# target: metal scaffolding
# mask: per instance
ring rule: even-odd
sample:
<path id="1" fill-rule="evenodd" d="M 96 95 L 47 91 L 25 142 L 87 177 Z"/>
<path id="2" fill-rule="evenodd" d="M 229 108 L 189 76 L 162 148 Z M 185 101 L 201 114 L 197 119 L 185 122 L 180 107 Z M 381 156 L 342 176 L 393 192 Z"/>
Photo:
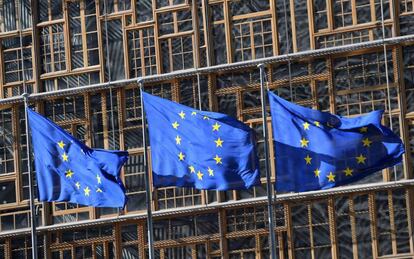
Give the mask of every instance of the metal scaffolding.
<path id="1" fill-rule="evenodd" d="M 54 91 L 38 93 L 34 93 L 30 95 L 30 101 L 37 101 L 52 97 L 65 96 L 113 88 L 120 88 L 132 84 L 137 84 L 138 80 L 144 83 L 153 83 L 176 78 L 181 78 L 211 73 L 219 73 L 239 69 L 256 69 L 257 65 L 262 64 L 270 64 L 288 62 L 293 60 L 308 59 L 315 58 L 364 49 L 385 47 L 414 41 L 414 35 L 409 35 L 376 40 L 349 45 L 332 47 L 321 49 L 304 51 L 271 57 L 240 62 L 177 71 L 169 73 L 120 80 L 65 89 Z M 275 202 L 292 201 L 297 201 L 303 199 L 311 199 L 328 197 L 334 195 L 340 195 L 370 191 L 414 186 L 414 179 L 391 182 L 355 185 L 335 188 L 327 190 L 298 193 L 278 194 Z M 161 210 L 153 212 L 154 219 L 165 216 L 216 210 L 216 209 L 236 207 L 250 205 L 266 205 L 267 197 L 263 197 L 217 203 L 174 209 Z M 121 222 L 133 219 L 146 219 L 147 215 L 145 212 L 131 214 L 111 217 L 67 223 L 42 226 L 37 227 L 37 233 L 49 231 L 101 225 L 110 224 L 116 222 Z M 29 234 L 30 228 L 8 231 L 0 232 L 0 238 Z M 0 100 L 0 105 L 23 103 L 24 99 L 21 95 Z"/>
<path id="2" fill-rule="evenodd" d="M 351 185 L 324 190 L 312 191 L 300 193 L 292 193 L 278 194 L 276 200 L 277 203 L 288 201 L 299 201 L 305 199 L 325 198 L 335 195 L 342 195 L 359 193 L 371 191 L 386 190 L 414 186 L 414 179 L 395 181 L 355 185 Z M 230 208 L 253 205 L 266 205 L 267 201 L 267 196 L 254 198 L 202 205 L 172 209 L 159 210 L 152 212 L 153 218 L 157 218 L 174 215 L 181 215 L 191 213 L 197 213 L 215 210 L 223 208 Z M 139 213 L 116 216 L 112 217 L 88 220 L 66 223 L 43 226 L 37 227 L 37 233 L 49 231 L 70 229 L 75 228 L 95 226 L 140 219 L 145 220 L 147 216 L 146 210 Z M 0 238 L 10 237 L 29 234 L 32 229 L 28 228 L 9 231 L 0 232 Z"/>
<path id="3" fill-rule="evenodd" d="M 264 58 L 228 64 L 224 64 L 207 67 L 182 70 L 168 73 L 120 80 L 65 89 L 39 93 L 34 93 L 30 95 L 30 100 L 40 100 L 52 97 L 65 96 L 89 92 L 112 88 L 123 87 L 129 84 L 136 84 L 138 80 L 142 80 L 143 83 L 151 83 L 158 82 L 175 78 L 180 78 L 194 76 L 198 74 L 204 74 L 227 71 L 243 68 L 255 68 L 260 64 L 270 64 L 286 62 L 296 60 L 314 58 L 358 50 L 378 47 L 382 47 L 385 45 L 390 46 L 414 41 L 414 35 L 409 35 L 405 36 L 400 36 L 348 45 L 331 47 L 322 49 L 310 50 Z M 0 100 L 0 105 L 19 103 L 23 103 L 23 98 L 20 96 L 13 97 Z"/>

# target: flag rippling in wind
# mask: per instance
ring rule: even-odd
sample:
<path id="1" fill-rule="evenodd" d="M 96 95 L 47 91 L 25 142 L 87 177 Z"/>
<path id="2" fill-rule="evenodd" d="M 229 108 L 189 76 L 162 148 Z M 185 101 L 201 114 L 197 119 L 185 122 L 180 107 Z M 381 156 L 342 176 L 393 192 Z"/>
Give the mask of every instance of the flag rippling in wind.
<path id="1" fill-rule="evenodd" d="M 277 175 L 276 184 L 277 191 L 295 191 L 295 192 L 325 189 L 353 182 L 380 170 L 401 163 L 404 147 L 400 138 L 389 129 L 380 124 L 383 111 L 374 111 L 366 115 L 350 118 L 346 118 L 300 106 L 287 101 L 269 91 L 268 93 L 271 110 L 274 141 L 275 146 Z"/>
<path id="2" fill-rule="evenodd" d="M 147 117 L 150 138 L 153 181 L 155 187 L 171 186 L 192 187 L 199 189 L 229 190 L 236 189 L 247 189 L 260 183 L 259 165 L 254 142 L 254 134 L 253 130 L 241 122 L 224 114 L 201 111 L 167 100 L 143 92 L 144 107 Z"/>
<path id="3" fill-rule="evenodd" d="M 27 109 L 29 125 L 31 132 L 36 171 L 36 175 L 40 201 L 64 201 L 88 206 L 101 207 L 107 207 L 124 208 L 126 201 L 125 190 L 119 175 L 121 167 L 126 161 L 128 157 L 128 152 L 124 151 L 116 151 L 96 149 L 91 149 L 82 143 L 51 121 L 30 109 Z"/>

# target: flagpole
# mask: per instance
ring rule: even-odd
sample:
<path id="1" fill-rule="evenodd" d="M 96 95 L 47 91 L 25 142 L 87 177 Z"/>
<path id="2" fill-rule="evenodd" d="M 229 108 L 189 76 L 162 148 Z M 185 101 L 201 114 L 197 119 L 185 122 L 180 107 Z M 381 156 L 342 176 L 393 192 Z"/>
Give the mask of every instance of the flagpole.
<path id="1" fill-rule="evenodd" d="M 146 120 L 144 108 L 143 95 L 142 96 L 143 90 L 143 80 L 139 78 L 138 82 L 140 89 L 141 110 L 142 122 L 143 148 L 144 146 L 144 168 L 145 172 L 146 194 L 147 217 L 147 225 L 148 243 L 149 255 L 149 259 L 154 259 L 154 258 L 153 231 L 152 213 L 151 206 L 151 196 L 149 176 L 148 164 L 147 145 L 146 138 L 147 140 L 146 129 Z"/>
<path id="2" fill-rule="evenodd" d="M 32 257 L 33 259 L 37 259 L 37 242 L 36 227 L 35 208 L 34 201 L 33 178 L 33 173 L 31 167 L 31 151 L 30 153 L 31 145 L 29 133 L 28 118 L 27 108 L 28 110 L 28 102 L 29 94 L 25 93 L 21 96 L 24 98 L 25 114 L 25 121 L 26 139 L 27 147 L 26 145 L 27 157 L 27 167 L 29 175 L 29 189 L 30 209 L 31 231 L 32 253 Z"/>
<path id="3" fill-rule="evenodd" d="M 197 73 L 197 84 L 198 102 L 198 108 L 201 112 L 202 108 L 201 92 L 200 79 L 200 73 Z M 206 206 L 207 206 L 208 202 L 208 196 L 207 194 L 208 190 L 202 190 L 201 193 L 202 193 L 202 197 Z"/>
<path id="4" fill-rule="evenodd" d="M 269 248 L 271 251 L 271 258 L 276 259 L 276 243 L 274 228 L 273 209 L 271 180 L 269 166 L 269 157 L 268 136 L 268 132 L 266 110 L 266 94 L 264 86 L 264 76 L 265 70 L 264 64 L 259 64 L 258 67 L 260 70 L 260 75 L 261 97 L 262 114 L 263 124 L 264 150 L 265 154 L 265 165 L 267 192 L 268 217 L 269 231 L 269 241 L 270 245 Z"/>

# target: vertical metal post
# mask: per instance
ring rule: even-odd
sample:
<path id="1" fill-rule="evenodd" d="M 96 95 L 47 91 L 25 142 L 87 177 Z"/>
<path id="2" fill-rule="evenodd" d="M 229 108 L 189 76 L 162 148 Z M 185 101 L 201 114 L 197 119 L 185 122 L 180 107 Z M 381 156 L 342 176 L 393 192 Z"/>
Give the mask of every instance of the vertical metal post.
<path id="1" fill-rule="evenodd" d="M 25 93 L 21 96 L 24 98 L 25 114 L 25 125 L 26 135 L 27 149 L 26 147 L 27 155 L 27 167 L 29 175 L 29 187 L 30 209 L 31 231 L 32 253 L 32 257 L 33 259 L 37 259 L 37 244 L 36 223 L 35 208 L 34 201 L 33 178 L 33 173 L 31 167 L 31 151 L 30 153 L 31 145 L 29 133 L 28 115 L 27 111 L 28 107 L 28 102 L 29 94 Z"/>
<path id="2" fill-rule="evenodd" d="M 146 120 L 144 108 L 143 95 L 143 80 L 139 78 L 138 82 L 140 89 L 141 112 L 142 118 L 142 133 L 143 137 L 144 157 L 145 182 L 146 186 L 146 195 L 147 217 L 147 225 L 148 243 L 149 255 L 149 259 L 154 259 L 154 258 L 153 231 L 152 212 L 151 205 L 152 197 L 150 188 L 148 160 L 147 148 L 147 144 L 146 139 L 147 141 L 146 128 Z"/>
<path id="3" fill-rule="evenodd" d="M 386 37 L 385 33 L 384 12 L 384 5 L 383 0 L 380 0 L 381 19 L 382 31 L 383 50 L 385 71 L 386 76 L 387 96 L 387 103 L 389 111 L 390 128 L 393 130 L 393 124 L 392 111 L 390 87 L 389 78 L 388 61 L 386 45 L 384 41 Z M 394 177 L 394 181 L 397 181 L 397 167 L 393 165 Z M 398 92 L 398 87 L 397 90 Z"/>
<path id="4" fill-rule="evenodd" d="M 105 56 L 106 64 L 108 71 L 108 78 L 109 92 L 110 100 L 111 112 L 110 110 L 111 115 L 112 141 L 113 146 L 111 147 L 116 150 L 115 131 L 114 113 L 113 96 L 112 92 L 113 88 L 111 82 L 111 67 L 109 51 L 109 46 L 107 16 L 108 16 L 107 12 L 107 0 L 104 0 L 104 6 L 105 20 L 104 18 L 105 26 L 105 41 L 106 49 Z M 118 214 L 120 210 L 118 207 Z M 109 148 L 111 148 L 110 145 Z"/>
<path id="5" fill-rule="evenodd" d="M 198 106 L 199 110 L 202 110 L 201 93 L 200 79 L 200 75 L 201 74 L 197 73 L 197 83 L 198 99 Z"/>
<path id="6" fill-rule="evenodd" d="M 288 66 L 289 82 L 290 95 L 292 99 L 293 94 L 293 90 L 291 76 L 291 62 L 289 57 L 290 51 L 290 45 L 289 34 L 288 23 L 287 8 L 287 4 L 286 0 L 283 0 L 284 19 L 285 24 L 285 28 L 286 46 L 286 54 L 288 62 Z"/>
<path id="7" fill-rule="evenodd" d="M 201 74 L 197 73 L 197 85 L 198 103 L 198 108 L 201 112 L 202 108 L 201 93 L 200 79 L 200 75 Z M 208 190 L 202 190 L 201 192 L 202 196 L 202 200 L 203 199 L 206 206 L 207 206 L 208 202 Z"/>
<path id="8" fill-rule="evenodd" d="M 264 145 L 265 159 L 265 168 L 267 185 L 268 213 L 269 235 L 269 244 L 270 242 L 269 248 L 271 251 L 271 258 L 276 259 L 276 241 L 274 229 L 273 210 L 272 194 L 271 177 L 270 178 L 269 160 L 268 134 L 267 120 L 266 111 L 266 93 L 264 85 L 264 77 L 265 69 L 263 64 L 259 64 L 258 67 L 260 70 L 261 99 L 262 110 L 263 128 Z"/>
<path id="9" fill-rule="evenodd" d="M 212 64 L 211 60 L 212 54 L 211 55 L 212 52 L 210 48 L 211 45 L 212 47 L 211 40 L 211 31 L 213 31 L 209 28 L 212 28 L 210 22 L 210 14 L 209 9 L 208 0 L 202 0 L 203 12 L 204 10 L 205 18 L 204 16 L 205 22 L 204 30 L 205 32 L 206 54 L 206 63 L 207 67 L 210 67 Z"/>

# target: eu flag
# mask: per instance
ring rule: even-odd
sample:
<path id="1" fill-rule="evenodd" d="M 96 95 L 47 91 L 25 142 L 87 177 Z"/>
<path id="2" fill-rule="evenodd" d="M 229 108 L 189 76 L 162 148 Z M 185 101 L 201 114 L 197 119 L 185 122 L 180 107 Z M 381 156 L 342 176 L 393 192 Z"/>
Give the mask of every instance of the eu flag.
<path id="1" fill-rule="evenodd" d="M 114 207 L 123 208 L 126 202 L 126 198 L 123 184 L 119 176 L 121 167 L 126 161 L 128 157 L 128 153 L 124 151 L 115 151 L 96 149 L 91 149 L 66 132 L 51 121 L 28 108 L 28 120 L 31 132 L 35 162 L 36 175 L 40 201 L 64 201 L 88 206 L 101 207 Z"/>
<path id="2" fill-rule="evenodd" d="M 271 112 L 276 158 L 276 187 L 278 191 L 293 191 L 297 192 L 313 190 L 326 189 L 356 181 L 382 169 L 393 166 L 401 162 L 404 151 L 404 147 L 399 137 L 394 134 L 391 130 L 380 124 L 383 111 L 374 111 L 366 115 L 350 118 L 346 118 L 307 108 L 289 102 L 268 91 Z"/>
<path id="3" fill-rule="evenodd" d="M 258 159 L 254 142 L 254 134 L 253 130 L 241 122 L 224 114 L 201 111 L 154 96 L 143 92 L 144 107 L 147 117 L 150 140 L 153 177 L 153 183 L 155 187 L 171 186 L 188 187 L 194 187 L 198 189 L 230 190 L 235 189 L 247 189 L 255 185 L 260 184 Z"/>

